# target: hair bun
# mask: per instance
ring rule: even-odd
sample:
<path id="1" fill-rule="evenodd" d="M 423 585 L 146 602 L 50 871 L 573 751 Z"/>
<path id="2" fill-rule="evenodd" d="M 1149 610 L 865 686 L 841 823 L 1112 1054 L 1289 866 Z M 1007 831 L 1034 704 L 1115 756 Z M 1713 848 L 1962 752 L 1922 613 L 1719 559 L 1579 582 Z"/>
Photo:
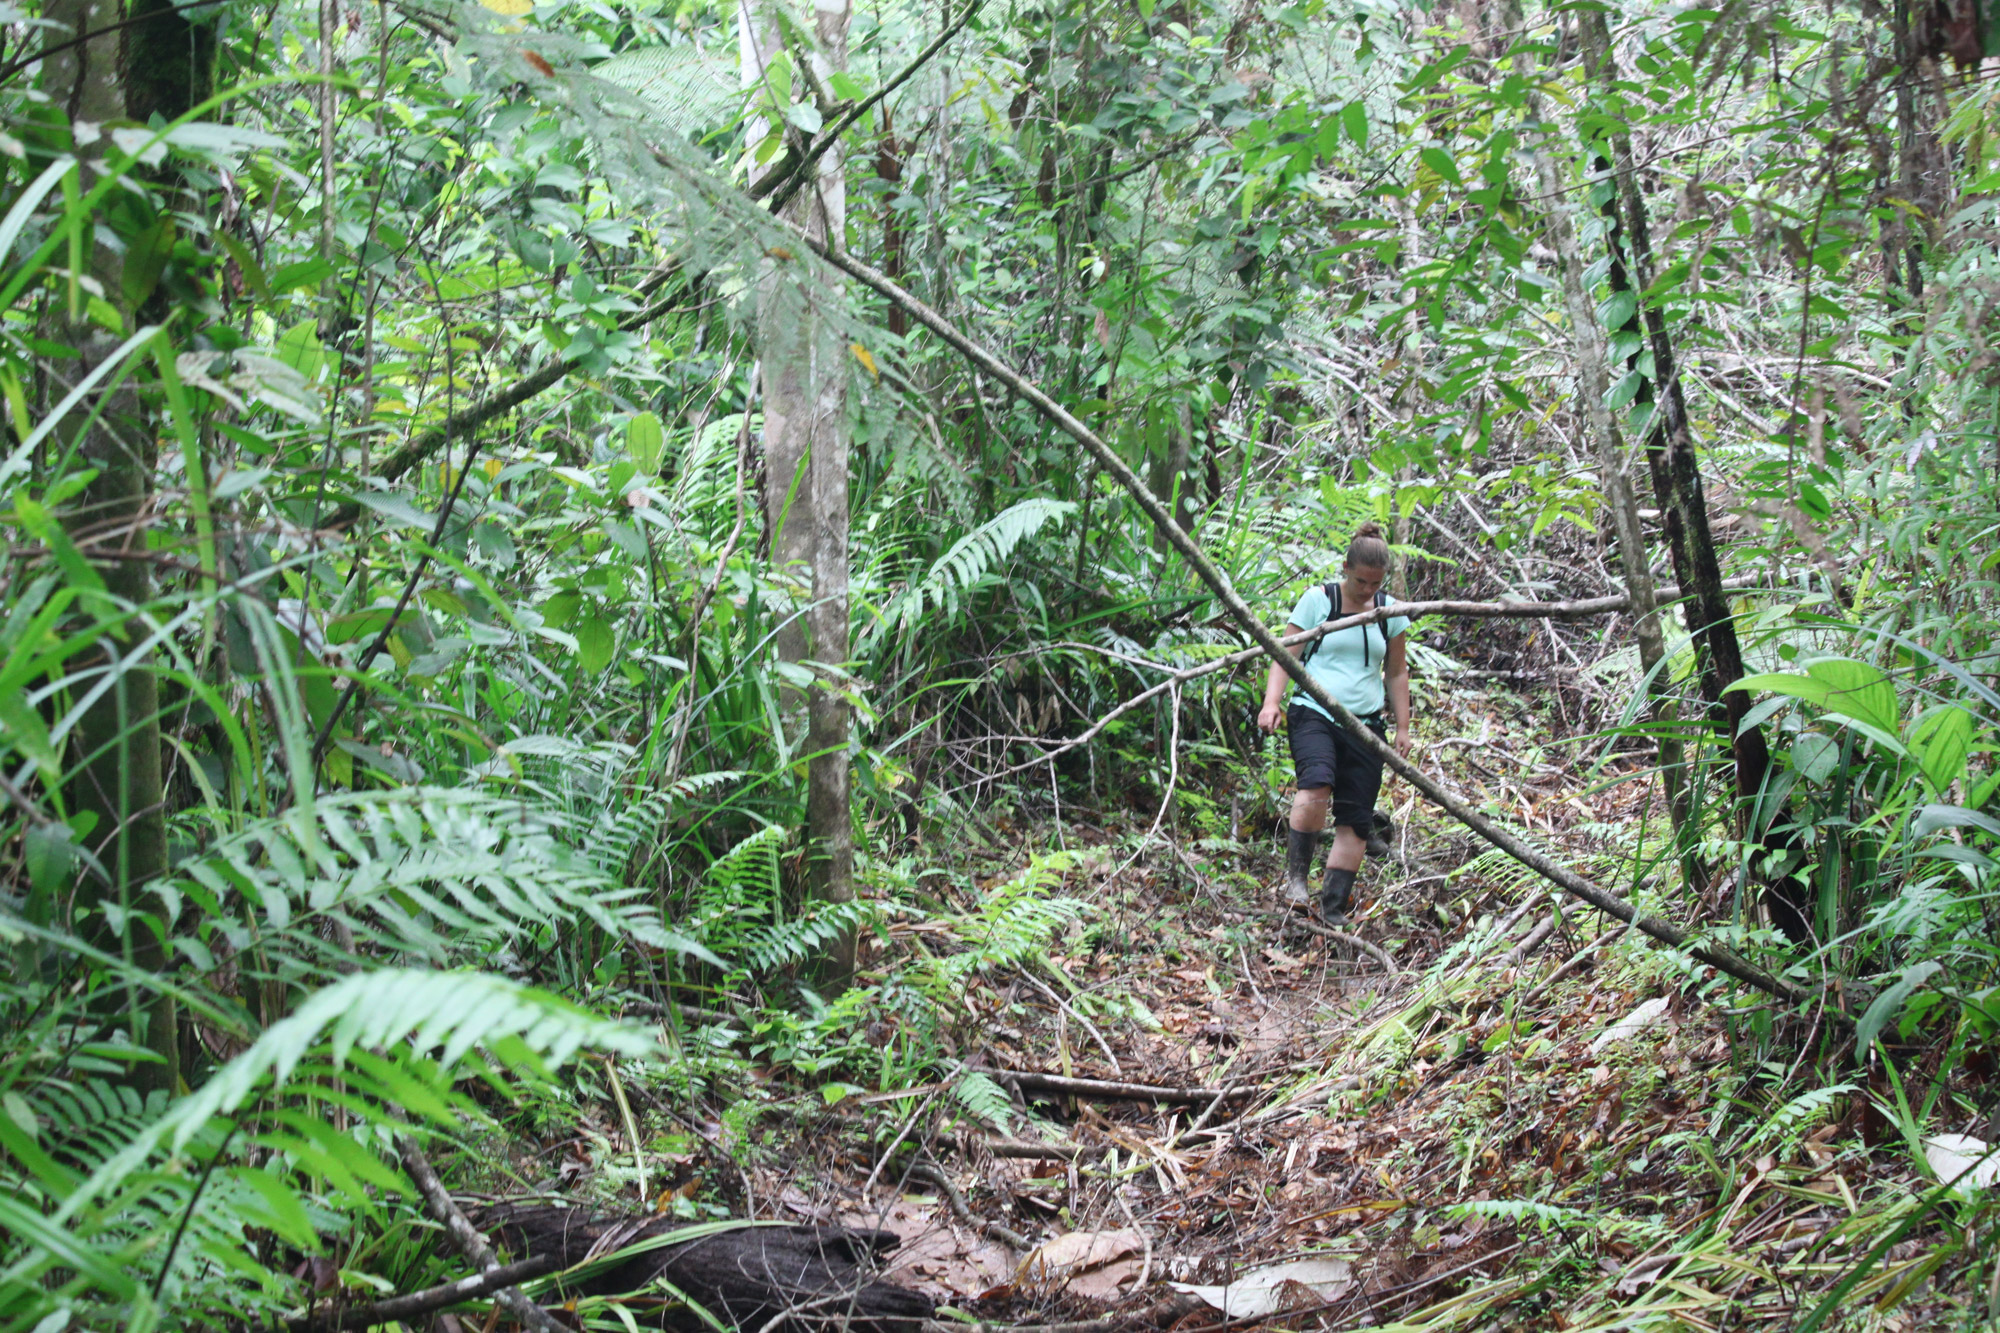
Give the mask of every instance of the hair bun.
<path id="1" fill-rule="evenodd" d="M 1356 540 L 1371 538 L 1378 539 L 1384 538 L 1384 532 L 1378 523 L 1371 521 L 1364 523 L 1358 527 L 1354 534 Z"/>

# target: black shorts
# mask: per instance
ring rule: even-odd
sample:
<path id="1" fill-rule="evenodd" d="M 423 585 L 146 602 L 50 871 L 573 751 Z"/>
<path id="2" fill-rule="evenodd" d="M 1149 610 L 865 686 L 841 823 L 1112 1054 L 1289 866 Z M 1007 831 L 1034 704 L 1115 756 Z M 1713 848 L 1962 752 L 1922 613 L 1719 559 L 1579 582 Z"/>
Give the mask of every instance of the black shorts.
<path id="1" fill-rule="evenodd" d="M 1350 827 L 1365 836 L 1373 826 L 1373 811 L 1382 784 L 1383 762 L 1341 726 L 1305 704 L 1294 701 L 1287 710 L 1287 731 L 1295 768 L 1296 786 L 1301 789 L 1331 787 L 1330 822 L 1333 827 Z M 1378 737 L 1386 737 L 1386 728 L 1379 716 L 1363 720 Z"/>

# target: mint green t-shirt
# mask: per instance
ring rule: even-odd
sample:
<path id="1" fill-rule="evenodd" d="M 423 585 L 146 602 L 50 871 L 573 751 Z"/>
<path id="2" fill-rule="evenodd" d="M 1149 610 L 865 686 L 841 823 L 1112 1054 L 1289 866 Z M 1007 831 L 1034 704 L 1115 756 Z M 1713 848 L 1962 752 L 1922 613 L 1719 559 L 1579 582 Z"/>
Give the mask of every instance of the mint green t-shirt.
<path id="1" fill-rule="evenodd" d="M 1324 636 L 1305 664 L 1310 674 L 1334 698 L 1357 715 L 1366 716 L 1382 712 L 1386 700 L 1382 667 L 1390 641 L 1406 632 L 1411 622 L 1406 617 L 1391 617 L 1384 621 L 1345 629 Z M 1332 618 L 1332 605 L 1322 585 L 1307 589 L 1290 616 L 1291 625 L 1298 629 L 1312 629 Z M 1295 691 L 1293 699 L 1327 716 L 1326 711 L 1304 693 Z M 1397 599 L 1384 593 L 1385 604 L 1394 605 Z M 1303 654 L 1309 645 L 1301 644 L 1295 651 Z"/>

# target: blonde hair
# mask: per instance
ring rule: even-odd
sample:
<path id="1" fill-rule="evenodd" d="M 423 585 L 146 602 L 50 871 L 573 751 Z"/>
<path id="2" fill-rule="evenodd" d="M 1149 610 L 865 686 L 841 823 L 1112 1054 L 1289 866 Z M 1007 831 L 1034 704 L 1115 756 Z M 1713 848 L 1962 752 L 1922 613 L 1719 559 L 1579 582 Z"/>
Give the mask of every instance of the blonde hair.
<path id="1" fill-rule="evenodd" d="M 1361 525 L 1355 532 L 1346 554 L 1346 563 L 1351 566 L 1358 566 L 1373 569 L 1386 569 L 1389 562 L 1389 549 L 1380 526 L 1372 521 Z"/>

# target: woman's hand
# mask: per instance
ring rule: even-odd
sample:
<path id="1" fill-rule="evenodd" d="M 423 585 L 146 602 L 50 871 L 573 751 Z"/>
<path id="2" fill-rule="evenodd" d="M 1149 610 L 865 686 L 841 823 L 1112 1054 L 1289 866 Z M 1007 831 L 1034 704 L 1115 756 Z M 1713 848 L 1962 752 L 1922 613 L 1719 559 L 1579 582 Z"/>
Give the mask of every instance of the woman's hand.
<path id="1" fill-rule="evenodd" d="M 1267 734 L 1274 734 L 1283 721 L 1283 707 L 1276 703 L 1266 703 L 1260 711 L 1257 719 L 1259 728 Z"/>
<path id="2" fill-rule="evenodd" d="M 1397 754 L 1407 757 L 1409 753 L 1412 741 L 1410 729 L 1406 724 L 1395 727 L 1391 743 Z"/>

